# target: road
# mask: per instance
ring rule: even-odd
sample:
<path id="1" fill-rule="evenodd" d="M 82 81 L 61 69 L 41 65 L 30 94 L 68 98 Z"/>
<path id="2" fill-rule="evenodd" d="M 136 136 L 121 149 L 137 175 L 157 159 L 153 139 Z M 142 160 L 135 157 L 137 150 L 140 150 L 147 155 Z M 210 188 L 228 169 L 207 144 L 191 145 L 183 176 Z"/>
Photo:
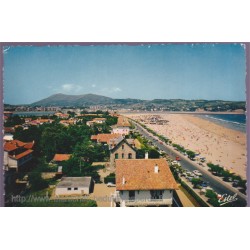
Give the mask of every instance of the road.
<path id="1" fill-rule="evenodd" d="M 226 183 L 218 177 L 216 177 L 206 170 L 205 170 L 200 166 L 183 155 L 169 146 L 162 144 L 159 140 L 155 140 L 154 141 L 155 137 L 138 124 L 133 121 L 132 121 L 139 133 L 154 143 L 154 145 L 158 147 L 161 150 L 165 152 L 169 155 L 171 159 L 175 160 L 175 156 L 179 156 L 181 160 L 181 167 L 189 171 L 199 170 L 202 174 L 203 174 L 202 179 L 210 184 L 208 185 L 213 188 L 217 193 L 222 194 L 233 195 L 237 192 L 237 201 L 232 202 L 232 206 L 239 207 L 245 207 L 247 204 L 246 200 L 246 196 L 236 189 L 232 187 L 230 183 Z"/>

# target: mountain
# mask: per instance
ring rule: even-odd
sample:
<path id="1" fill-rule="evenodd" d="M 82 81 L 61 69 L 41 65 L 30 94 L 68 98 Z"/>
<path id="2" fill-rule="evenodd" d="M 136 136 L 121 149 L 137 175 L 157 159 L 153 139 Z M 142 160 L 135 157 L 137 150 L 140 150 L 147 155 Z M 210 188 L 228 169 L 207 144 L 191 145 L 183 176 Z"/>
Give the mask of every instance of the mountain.
<path id="1" fill-rule="evenodd" d="M 35 106 L 78 106 L 91 105 L 110 104 L 114 103 L 114 99 L 107 97 L 93 94 L 75 95 L 69 95 L 58 93 L 60 94 L 55 94 L 49 97 L 33 103 L 30 105 Z"/>
<path id="2" fill-rule="evenodd" d="M 92 94 L 76 95 L 56 94 L 49 97 L 36 102 L 31 104 L 31 106 L 71 106 L 78 107 L 94 105 L 109 105 L 118 108 L 130 108 L 138 110 L 154 110 L 177 111 L 194 111 L 198 109 L 203 109 L 206 111 L 217 111 L 240 110 L 238 109 L 246 110 L 245 105 L 247 104 L 244 102 L 234 101 L 212 100 L 195 100 L 173 99 L 161 99 L 145 100 L 126 98 L 128 99 L 115 99 L 99 95 Z"/>

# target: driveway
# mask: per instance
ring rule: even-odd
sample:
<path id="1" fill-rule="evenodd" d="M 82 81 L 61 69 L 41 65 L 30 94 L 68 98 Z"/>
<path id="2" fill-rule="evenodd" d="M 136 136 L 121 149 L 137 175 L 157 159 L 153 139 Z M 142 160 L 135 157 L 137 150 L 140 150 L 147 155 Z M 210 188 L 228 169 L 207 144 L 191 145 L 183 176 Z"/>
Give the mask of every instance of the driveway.
<path id="1" fill-rule="evenodd" d="M 111 194 L 115 192 L 115 187 L 107 187 L 107 185 L 105 184 L 95 184 L 94 187 L 94 191 L 89 196 L 90 199 L 96 200 L 98 208 L 99 207 L 111 207 Z"/>

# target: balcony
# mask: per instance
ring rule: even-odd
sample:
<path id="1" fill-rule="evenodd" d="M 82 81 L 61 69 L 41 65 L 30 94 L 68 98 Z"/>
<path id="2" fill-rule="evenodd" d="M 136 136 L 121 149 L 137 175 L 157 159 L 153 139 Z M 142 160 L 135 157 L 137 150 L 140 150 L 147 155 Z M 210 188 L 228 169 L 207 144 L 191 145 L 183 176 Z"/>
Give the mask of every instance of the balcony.
<path id="1" fill-rule="evenodd" d="M 112 198 L 115 203 L 120 203 L 121 208 L 122 207 L 139 206 L 143 206 L 141 207 L 148 206 L 172 206 L 173 201 L 172 198 L 166 199 L 161 198 L 159 199 L 151 199 L 153 198 L 145 199 L 136 199 L 135 197 L 131 197 L 131 198 L 127 200 L 123 200 L 120 196 L 119 193 L 116 193 L 112 195 Z"/>
<path id="2" fill-rule="evenodd" d="M 126 207 L 133 206 L 157 206 L 162 205 L 162 206 L 166 205 L 167 206 L 171 206 L 172 204 L 172 198 L 168 199 L 138 199 L 122 200 L 122 203 L 125 204 Z"/>

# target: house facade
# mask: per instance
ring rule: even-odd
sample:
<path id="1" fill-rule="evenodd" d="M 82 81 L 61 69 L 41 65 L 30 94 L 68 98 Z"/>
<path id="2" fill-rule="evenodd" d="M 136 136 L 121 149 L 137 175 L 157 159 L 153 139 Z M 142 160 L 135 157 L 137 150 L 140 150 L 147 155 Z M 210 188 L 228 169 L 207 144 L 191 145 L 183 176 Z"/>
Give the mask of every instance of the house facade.
<path id="1" fill-rule="evenodd" d="M 173 176 L 165 159 L 131 159 L 129 160 L 116 160 L 116 192 L 112 195 L 113 205 L 116 206 L 126 207 L 133 206 L 172 206 L 173 202 L 173 191 L 177 189 L 177 185 Z"/>
<path id="2" fill-rule="evenodd" d="M 136 157 L 136 152 L 134 148 L 125 140 L 127 139 L 123 139 L 116 145 L 112 148 L 110 150 L 110 165 L 111 167 L 115 167 L 115 161 L 118 159 L 135 159 Z"/>
<path id="3" fill-rule="evenodd" d="M 125 135 L 129 135 L 130 131 L 130 127 L 120 126 L 115 125 L 115 126 L 112 127 L 112 133 L 115 134 L 119 134 L 125 136 Z"/>
<path id="4" fill-rule="evenodd" d="M 55 195 L 58 196 L 76 196 L 89 195 L 90 193 L 93 188 L 94 183 L 92 179 L 92 177 L 63 177 L 59 183 L 57 185 L 55 189 Z"/>
<path id="5" fill-rule="evenodd" d="M 117 124 L 113 126 L 112 127 L 112 133 L 115 134 L 119 134 L 123 136 L 128 135 L 130 132 L 130 126 L 131 126 L 127 118 L 123 116 L 119 116 L 118 119 Z"/>
<path id="6" fill-rule="evenodd" d="M 25 143 L 18 140 L 11 140 L 13 141 L 5 142 L 4 145 L 4 169 L 7 171 L 13 169 L 17 171 L 17 173 L 20 168 L 20 167 L 32 160 L 32 155 L 33 151 L 32 149 L 34 145 L 34 142 Z"/>

